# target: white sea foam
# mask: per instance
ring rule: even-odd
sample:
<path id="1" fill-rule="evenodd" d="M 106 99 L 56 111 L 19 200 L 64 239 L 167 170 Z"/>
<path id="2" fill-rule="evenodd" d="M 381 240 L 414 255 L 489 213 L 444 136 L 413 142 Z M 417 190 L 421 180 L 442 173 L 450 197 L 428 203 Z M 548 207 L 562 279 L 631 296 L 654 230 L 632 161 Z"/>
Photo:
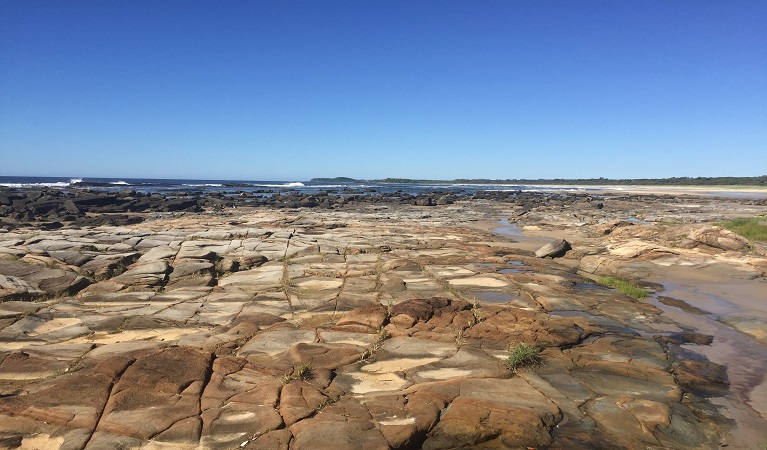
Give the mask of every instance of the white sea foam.
<path id="1" fill-rule="evenodd" d="M 223 185 L 224 184 L 219 184 L 210 183 L 206 184 L 183 184 L 183 186 L 190 187 L 222 187 Z"/>
<path id="2" fill-rule="evenodd" d="M 0 183 L 0 186 L 10 187 L 11 188 L 27 188 L 44 187 L 63 188 L 68 187 L 72 184 L 68 182 L 54 182 L 52 183 Z"/>
<path id="3" fill-rule="evenodd" d="M 263 187 L 282 188 L 301 187 L 305 187 L 304 183 L 298 182 L 288 182 L 290 183 L 280 184 L 254 184 L 254 186 Z"/>
<path id="4" fill-rule="evenodd" d="M 108 184 L 115 185 L 128 185 L 130 184 L 126 182 L 121 180 L 122 181 L 111 182 Z"/>

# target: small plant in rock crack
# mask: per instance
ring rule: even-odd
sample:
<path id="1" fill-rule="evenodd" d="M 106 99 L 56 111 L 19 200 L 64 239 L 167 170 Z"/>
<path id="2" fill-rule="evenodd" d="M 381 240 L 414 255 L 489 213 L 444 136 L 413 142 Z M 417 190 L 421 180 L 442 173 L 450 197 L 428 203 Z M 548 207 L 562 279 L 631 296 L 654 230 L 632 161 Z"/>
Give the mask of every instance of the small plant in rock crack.
<path id="1" fill-rule="evenodd" d="M 95 281 L 103 281 L 120 275 L 124 273 L 128 270 L 127 266 L 121 262 L 109 267 L 106 272 L 101 274 L 95 275 L 93 277 Z"/>
<path id="2" fill-rule="evenodd" d="M 514 372 L 523 367 L 533 367 L 541 365 L 543 361 L 540 354 L 541 350 L 539 347 L 523 343 L 516 343 L 509 348 L 509 355 L 506 362 L 507 367 Z"/>
<path id="3" fill-rule="evenodd" d="M 284 375 L 281 380 L 283 384 L 287 384 L 294 380 L 308 381 L 313 378 L 312 369 L 311 364 L 304 364 L 294 369 L 292 373 L 288 375 Z"/>
<path id="4" fill-rule="evenodd" d="M 312 368 L 310 364 L 306 364 L 299 366 L 296 370 L 294 374 L 297 379 L 304 381 L 310 380 L 313 376 L 312 372 Z"/>
<path id="5" fill-rule="evenodd" d="M 325 408 L 337 402 L 340 398 L 340 396 L 335 398 L 329 397 L 324 400 L 318 404 L 315 408 L 315 413 L 319 413 L 320 412 Z"/>
<path id="6" fill-rule="evenodd" d="M 37 309 L 26 309 L 18 315 L 18 320 L 24 319 L 30 315 L 35 314 L 37 311 Z"/>
<path id="7" fill-rule="evenodd" d="M 377 332 L 376 336 L 370 345 L 363 353 L 361 356 L 360 361 L 364 361 L 374 354 L 383 344 L 385 340 L 389 337 L 388 331 L 384 327 L 380 327 Z"/>
<path id="8" fill-rule="evenodd" d="M 473 316 L 473 321 L 470 326 L 470 327 L 475 325 L 481 322 L 485 319 L 480 309 L 481 306 L 478 301 L 476 301 L 472 303 L 472 309 L 471 309 Z"/>
<path id="9" fill-rule="evenodd" d="M 126 330 L 130 323 L 135 317 L 135 316 L 130 315 L 132 316 L 129 316 L 125 317 L 121 323 L 115 330 L 111 331 L 111 334 L 115 334 L 120 333 Z"/>
<path id="10" fill-rule="evenodd" d="M 289 296 L 291 292 L 291 288 L 290 284 L 291 282 L 290 273 L 287 263 L 283 267 L 282 276 L 280 280 L 280 289 L 284 292 L 286 296 Z"/>
<path id="11" fill-rule="evenodd" d="M 459 348 L 463 346 L 466 342 L 466 341 L 464 337 L 464 329 L 459 329 L 454 332 L 454 339 L 456 347 Z"/>
<path id="12" fill-rule="evenodd" d="M 387 320 L 391 319 L 392 315 L 393 307 L 393 303 L 390 301 L 388 301 L 386 305 L 386 316 Z"/>

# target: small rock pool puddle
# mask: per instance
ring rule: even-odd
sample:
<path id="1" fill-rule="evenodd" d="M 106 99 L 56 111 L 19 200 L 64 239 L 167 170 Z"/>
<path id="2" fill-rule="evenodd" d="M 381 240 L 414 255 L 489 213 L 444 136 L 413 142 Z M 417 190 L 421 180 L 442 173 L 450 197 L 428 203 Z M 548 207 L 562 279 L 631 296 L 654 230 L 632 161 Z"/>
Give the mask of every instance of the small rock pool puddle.
<path id="1" fill-rule="evenodd" d="M 722 408 L 722 412 L 736 422 L 736 428 L 727 439 L 727 444 L 735 448 L 752 448 L 755 442 L 766 442 L 765 421 L 767 417 L 767 347 L 748 335 L 740 332 L 717 320 L 717 314 L 722 314 L 741 311 L 737 307 L 718 295 L 704 292 L 701 288 L 694 288 L 670 283 L 664 285 L 664 291 L 652 296 L 647 300 L 676 322 L 697 332 L 713 336 L 713 342 L 709 345 L 683 345 L 682 347 L 703 355 L 713 362 L 726 366 L 732 394 L 726 397 L 711 398 L 711 401 Z M 659 299 L 663 296 L 678 298 L 682 297 L 689 305 L 717 313 L 703 314 L 686 311 L 678 307 L 665 304 Z"/>
<path id="2" fill-rule="evenodd" d="M 516 242 L 537 241 L 553 242 L 553 239 L 529 236 L 525 235 L 520 227 L 509 222 L 508 218 L 503 218 L 498 222 L 503 226 L 492 229 L 494 233 L 512 237 Z"/>
<path id="3" fill-rule="evenodd" d="M 478 292 L 472 292 L 471 295 L 475 297 L 479 300 L 483 302 L 492 303 L 505 303 L 513 301 L 515 297 L 509 294 L 503 292 L 493 291 L 480 291 Z"/>
<path id="4" fill-rule="evenodd" d="M 731 390 L 737 398 L 713 398 L 713 402 L 725 408 L 732 419 L 737 422 L 739 430 L 732 445 L 742 442 L 750 435 L 754 438 L 761 435 L 761 440 L 767 440 L 765 432 L 765 419 L 767 419 L 767 347 L 751 336 L 736 330 L 730 326 L 717 320 L 719 315 L 743 311 L 719 295 L 705 292 L 702 288 L 669 283 L 664 285 L 664 291 L 650 297 L 648 301 L 676 322 L 697 332 L 713 336 L 713 342 L 709 345 L 683 345 L 682 347 L 703 355 L 715 363 L 726 366 Z M 665 304 L 661 300 L 662 295 L 677 299 L 681 298 L 690 305 L 705 310 L 710 314 L 688 312 L 678 307 Z"/>

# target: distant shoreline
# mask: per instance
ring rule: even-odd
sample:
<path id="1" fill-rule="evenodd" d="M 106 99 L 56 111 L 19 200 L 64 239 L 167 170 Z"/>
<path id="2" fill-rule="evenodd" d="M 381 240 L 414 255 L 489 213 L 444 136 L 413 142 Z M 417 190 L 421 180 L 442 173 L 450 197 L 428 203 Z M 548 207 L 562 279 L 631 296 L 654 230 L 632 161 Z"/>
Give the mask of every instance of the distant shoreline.
<path id="1" fill-rule="evenodd" d="M 729 188 L 734 187 L 759 190 L 767 190 L 767 175 L 752 177 L 679 177 L 650 179 L 646 178 L 638 179 L 609 179 L 603 178 L 581 179 L 472 179 L 437 180 L 398 178 L 389 178 L 368 180 L 345 177 L 323 178 L 325 177 L 313 178 L 308 182 L 316 183 L 320 182 L 329 183 L 361 183 L 370 182 L 382 184 L 430 184 L 485 185 L 513 185 L 557 187 L 582 187 L 607 186 L 654 187 L 659 186 L 679 188 Z"/>
<path id="2" fill-rule="evenodd" d="M 639 194 L 665 195 L 672 194 L 683 194 L 701 196 L 716 196 L 731 197 L 748 196 L 767 197 L 767 186 L 727 185 L 713 185 L 709 186 L 705 185 L 691 186 L 659 185 L 612 185 L 601 190 L 594 186 L 588 186 L 598 192 L 604 194 L 626 193 Z"/>

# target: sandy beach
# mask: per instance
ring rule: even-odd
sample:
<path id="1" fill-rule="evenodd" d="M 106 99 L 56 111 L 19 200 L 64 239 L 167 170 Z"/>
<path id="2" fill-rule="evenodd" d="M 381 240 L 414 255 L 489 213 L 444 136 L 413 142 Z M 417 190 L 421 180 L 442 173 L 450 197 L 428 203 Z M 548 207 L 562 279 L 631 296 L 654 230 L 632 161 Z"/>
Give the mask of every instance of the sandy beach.
<path id="1" fill-rule="evenodd" d="M 0 448 L 271 448 L 286 449 L 427 448 L 757 448 L 767 442 L 767 246 L 748 241 L 716 225 L 731 217 L 767 216 L 767 203 L 761 197 L 711 196 L 699 191 L 633 188 L 601 194 L 490 193 L 464 198 L 432 194 L 411 198 L 288 198 L 289 206 L 230 204 L 201 199 L 170 212 L 120 211 L 106 199 L 67 198 L 77 209 L 7 220 L 0 239 Z M 604 275 L 632 281 L 645 289 L 647 297 L 633 298 L 599 282 Z M 520 345 L 539 350 L 529 364 L 516 364 Z M 565 239 L 566 246 L 548 256 L 537 250 Z"/>

